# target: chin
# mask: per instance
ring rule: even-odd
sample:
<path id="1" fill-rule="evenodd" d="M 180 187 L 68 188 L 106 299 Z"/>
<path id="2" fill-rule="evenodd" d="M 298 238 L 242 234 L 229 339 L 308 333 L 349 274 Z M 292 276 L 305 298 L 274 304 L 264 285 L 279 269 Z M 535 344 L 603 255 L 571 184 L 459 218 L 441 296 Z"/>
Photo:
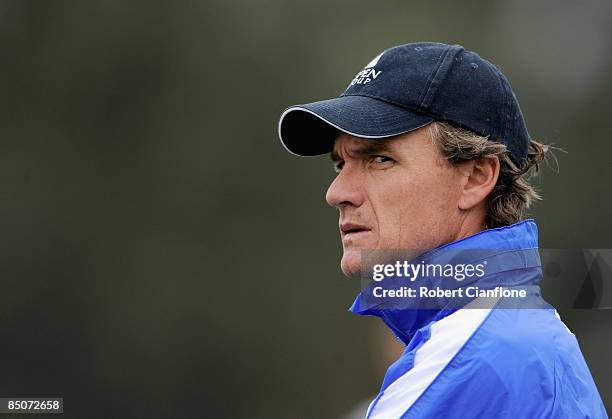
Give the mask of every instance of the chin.
<path id="1" fill-rule="evenodd" d="M 341 269 L 344 274 L 349 277 L 358 278 L 361 276 L 361 252 L 353 250 L 351 251 L 345 251 L 341 261 Z"/>

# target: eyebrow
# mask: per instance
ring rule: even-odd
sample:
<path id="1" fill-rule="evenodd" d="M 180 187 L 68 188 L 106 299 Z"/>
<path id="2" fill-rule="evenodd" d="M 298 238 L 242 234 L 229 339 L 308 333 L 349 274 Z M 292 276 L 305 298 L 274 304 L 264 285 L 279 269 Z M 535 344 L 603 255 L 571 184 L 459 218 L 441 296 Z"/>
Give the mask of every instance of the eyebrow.
<path id="1" fill-rule="evenodd" d="M 392 150 L 391 143 L 392 145 L 392 139 L 368 139 L 366 140 L 362 140 L 359 146 L 352 150 L 351 149 L 351 154 L 358 156 L 364 156 L 376 154 L 387 153 Z M 330 153 L 331 162 L 339 162 L 344 160 L 335 149 Z"/>

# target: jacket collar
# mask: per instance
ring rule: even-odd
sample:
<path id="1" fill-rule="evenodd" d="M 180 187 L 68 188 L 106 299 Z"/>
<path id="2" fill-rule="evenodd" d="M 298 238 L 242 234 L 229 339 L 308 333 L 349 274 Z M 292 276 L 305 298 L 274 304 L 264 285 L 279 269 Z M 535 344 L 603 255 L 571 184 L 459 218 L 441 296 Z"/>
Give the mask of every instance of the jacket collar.
<path id="1" fill-rule="evenodd" d="M 420 256 L 417 260 L 435 264 L 456 263 L 473 263 L 486 259 L 488 264 L 483 277 L 458 283 L 457 287 L 477 286 L 482 289 L 491 288 L 501 285 L 506 287 L 515 286 L 531 286 L 539 291 L 538 283 L 541 277 L 541 264 L 538 252 L 538 236 L 537 227 L 532 218 L 512 225 L 499 228 L 485 230 L 463 239 L 440 246 Z M 460 307 L 456 302 L 450 305 L 439 299 L 435 306 L 425 306 L 423 300 L 413 299 L 405 299 L 398 305 L 391 306 L 382 304 L 380 300 L 372 297 L 372 288 L 379 283 L 372 283 L 357 296 L 349 310 L 353 313 L 380 317 L 403 344 L 408 344 L 416 332 L 423 327 L 449 315 Z M 441 278 L 427 278 L 427 287 L 433 287 L 442 284 Z"/>

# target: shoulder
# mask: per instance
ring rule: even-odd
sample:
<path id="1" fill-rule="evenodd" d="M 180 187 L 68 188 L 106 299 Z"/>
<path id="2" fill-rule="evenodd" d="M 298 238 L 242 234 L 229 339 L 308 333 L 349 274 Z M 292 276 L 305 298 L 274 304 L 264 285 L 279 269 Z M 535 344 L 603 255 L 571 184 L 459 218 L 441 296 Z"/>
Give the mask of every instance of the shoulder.
<path id="1" fill-rule="evenodd" d="M 549 316 L 555 313 L 519 313 L 525 310 L 482 310 L 474 309 L 459 313 L 455 321 L 481 317 L 481 321 L 460 349 L 409 411 L 407 417 L 454 417 L 449 411 L 439 410 L 437 400 L 444 400 L 447 406 L 464 406 L 466 410 L 462 417 L 544 417 L 551 411 L 555 393 L 555 352 L 552 338 L 545 332 L 538 332 L 538 325 L 543 325 L 550 321 Z M 503 416 L 502 412 L 506 413 L 510 416 Z M 452 328 L 447 331 L 452 334 Z"/>
<path id="2" fill-rule="evenodd" d="M 575 339 L 555 314 L 554 309 L 501 309 L 481 310 L 475 309 L 468 312 L 486 312 L 481 321 L 451 362 L 447 365 L 446 372 L 459 371 L 465 376 L 473 376 L 481 382 L 501 383 L 510 390 L 515 391 L 514 384 L 523 386 L 531 380 L 541 383 L 549 383 L 552 391 L 556 360 L 561 346 L 570 346 Z M 477 317 L 477 314 L 464 313 L 463 318 Z"/>
<path id="3" fill-rule="evenodd" d="M 538 362 L 545 362 L 550 358 L 551 362 L 556 355 L 560 343 L 565 344 L 576 339 L 573 336 L 556 315 L 554 309 L 493 309 L 486 320 L 473 337 L 473 344 L 481 355 L 489 354 L 494 356 L 505 355 L 503 360 L 508 360 L 514 358 L 520 358 L 522 362 L 531 360 L 525 357 L 533 353 L 539 353 Z"/>

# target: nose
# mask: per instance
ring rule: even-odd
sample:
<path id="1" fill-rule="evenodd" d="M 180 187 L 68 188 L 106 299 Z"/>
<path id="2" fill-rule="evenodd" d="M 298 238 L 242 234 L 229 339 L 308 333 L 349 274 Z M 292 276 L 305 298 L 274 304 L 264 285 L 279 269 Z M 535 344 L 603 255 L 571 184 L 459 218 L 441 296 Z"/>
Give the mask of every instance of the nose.
<path id="1" fill-rule="evenodd" d="M 326 194 L 326 201 L 331 206 L 339 208 L 350 206 L 358 207 L 362 205 L 364 201 L 364 197 L 362 192 L 360 183 L 356 173 L 352 172 L 347 168 L 344 168 L 335 178 L 329 187 Z"/>

